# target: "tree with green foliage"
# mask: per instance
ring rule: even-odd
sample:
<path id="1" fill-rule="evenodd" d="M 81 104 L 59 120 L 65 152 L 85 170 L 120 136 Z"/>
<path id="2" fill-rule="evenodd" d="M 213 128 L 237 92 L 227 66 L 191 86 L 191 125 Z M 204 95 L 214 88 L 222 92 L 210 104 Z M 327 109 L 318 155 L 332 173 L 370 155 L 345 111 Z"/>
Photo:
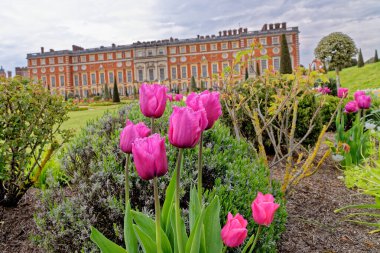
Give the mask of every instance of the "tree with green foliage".
<path id="1" fill-rule="evenodd" d="M 339 32 L 334 32 L 322 38 L 318 44 L 314 51 L 315 57 L 323 61 L 328 64 L 328 68 L 332 68 L 335 69 L 336 75 L 336 80 L 337 88 L 341 87 L 340 86 L 340 80 L 339 75 L 340 69 L 344 67 L 346 63 L 351 61 L 351 57 L 355 56 L 357 54 L 357 50 L 354 41 L 347 35 L 343 33 Z"/>
<path id="2" fill-rule="evenodd" d="M 191 87 L 190 92 L 194 92 L 193 91 L 195 92 L 197 90 L 197 86 L 196 81 L 194 76 L 192 76 L 191 79 L 191 84 L 190 89 Z"/>
<path id="3" fill-rule="evenodd" d="M 375 63 L 379 61 L 378 56 L 377 50 L 375 50 L 374 63 Z"/>
<path id="4" fill-rule="evenodd" d="M 110 99 L 110 95 L 108 85 L 109 84 L 105 83 L 103 95 L 103 99 L 106 100 L 106 101 Z"/>
<path id="5" fill-rule="evenodd" d="M 358 64 L 356 65 L 360 68 L 364 66 L 364 62 L 361 49 L 359 49 L 358 60 Z"/>
<path id="6" fill-rule="evenodd" d="M 114 80 L 113 95 L 113 102 L 118 103 L 120 103 L 120 99 L 119 95 L 118 88 L 116 80 L 116 77 Z"/>
<path id="7" fill-rule="evenodd" d="M 248 80 L 249 77 L 248 68 L 245 68 L 245 80 Z"/>
<path id="8" fill-rule="evenodd" d="M 0 79 L 0 113 L 0 205 L 5 206 L 16 206 L 28 189 L 36 184 L 40 180 L 41 174 L 47 163 L 53 155 L 55 151 L 68 141 L 71 135 L 71 131 L 61 129 L 62 123 L 68 119 L 69 104 L 64 102 L 61 96 L 53 95 L 40 84 L 35 84 L 31 82 L 26 85 L 22 83 L 20 77 L 12 78 Z"/>
<path id="9" fill-rule="evenodd" d="M 292 68 L 290 55 L 288 45 L 285 34 L 282 34 L 281 39 L 281 49 L 280 68 L 280 73 L 283 74 L 291 74 L 292 72 Z"/>

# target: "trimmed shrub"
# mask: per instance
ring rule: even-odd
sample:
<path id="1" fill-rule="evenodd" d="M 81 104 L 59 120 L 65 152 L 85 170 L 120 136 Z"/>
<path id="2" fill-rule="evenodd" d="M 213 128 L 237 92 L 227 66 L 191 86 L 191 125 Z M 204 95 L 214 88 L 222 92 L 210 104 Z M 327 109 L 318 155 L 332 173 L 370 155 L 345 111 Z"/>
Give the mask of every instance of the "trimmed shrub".
<path id="1" fill-rule="evenodd" d="M 34 240 L 49 252 L 98 252 L 97 248 L 89 239 L 90 225 L 99 228 L 103 228 L 101 232 L 111 240 L 123 245 L 124 169 L 125 155 L 119 151 L 119 135 L 127 117 L 135 122 L 143 121 L 149 126 L 149 120 L 140 113 L 137 103 L 135 103 L 122 108 L 117 116 L 105 115 L 97 121 L 90 122 L 72 142 L 62 154 L 60 161 L 63 170 L 70 178 L 70 186 L 62 189 L 57 186 L 43 191 L 35 218 L 39 230 Z M 214 195 L 219 195 L 222 207 L 221 222 L 224 226 L 227 213 L 229 211 L 242 213 L 250 221 L 249 230 L 254 229 L 250 206 L 258 191 L 266 193 L 270 191 L 267 168 L 260 162 L 255 152 L 248 143 L 234 139 L 229 133 L 229 129 L 218 122 L 213 128 L 204 133 L 204 168 L 203 183 L 207 192 L 205 201 L 209 201 Z M 258 252 L 276 252 L 276 243 L 285 227 L 286 215 L 284 199 L 278 184 L 274 184 L 273 193 L 281 207 L 276 214 L 274 223 L 271 227 L 263 229 L 265 236 L 259 241 Z M 143 181 L 134 170 L 130 175 L 132 207 L 151 214 L 154 209 L 153 190 L 150 181 Z M 194 184 L 197 174 L 197 162 L 198 148 L 185 150 L 184 168 L 181 177 L 182 199 L 181 204 L 185 209 L 188 205 L 190 186 Z M 177 149 L 167 143 L 167 150 L 169 166 L 169 174 L 159 179 L 161 198 L 174 169 L 177 153 Z M 156 120 L 156 129 L 162 129 L 161 133 L 165 135 L 171 109 L 169 104 L 163 117 Z M 185 104 L 181 102 L 176 104 Z"/>

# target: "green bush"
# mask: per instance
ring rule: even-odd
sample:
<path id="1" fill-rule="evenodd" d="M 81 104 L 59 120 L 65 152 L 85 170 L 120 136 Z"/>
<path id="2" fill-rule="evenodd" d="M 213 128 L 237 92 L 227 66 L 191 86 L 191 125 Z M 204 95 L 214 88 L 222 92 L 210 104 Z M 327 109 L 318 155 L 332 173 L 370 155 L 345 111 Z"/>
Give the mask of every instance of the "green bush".
<path id="1" fill-rule="evenodd" d="M 99 101 L 103 98 L 100 96 L 94 96 L 93 99 L 95 102 Z"/>
<path id="2" fill-rule="evenodd" d="M 62 154 L 60 161 L 63 170 L 70 179 L 70 187 L 62 189 L 51 184 L 51 188 L 43 191 L 35 218 L 38 228 L 38 232 L 35 237 L 37 243 L 50 252 L 98 252 L 97 248 L 89 239 L 90 225 L 99 228 L 104 228 L 101 232 L 111 240 L 123 245 L 124 169 L 125 154 L 121 153 L 118 146 L 120 129 L 125 125 L 126 116 L 135 122 L 143 121 L 148 125 L 150 120 L 142 116 L 136 103 L 122 108 L 117 116 L 105 115 L 97 121 L 88 123 L 86 128 L 74 139 Z M 228 211 L 242 213 L 250 223 L 249 228 L 251 233 L 254 226 L 252 219 L 250 205 L 259 190 L 265 193 L 270 192 L 268 180 L 268 171 L 257 158 L 254 150 L 244 141 L 239 142 L 230 135 L 229 129 L 218 122 L 214 128 L 204 133 L 204 172 L 203 181 L 207 194 L 206 201 L 210 200 L 214 195 L 219 195 L 222 207 L 221 222 L 224 225 Z M 274 187 L 273 193 L 281 207 L 276 214 L 274 224 L 264 230 L 265 235 L 259 242 L 258 252 L 276 252 L 276 242 L 285 228 L 286 215 L 285 204 L 277 182 Z M 154 209 L 154 203 L 151 183 L 140 179 L 135 171 L 130 174 L 131 196 L 132 207 L 150 214 Z M 181 177 L 182 199 L 181 204 L 183 208 L 187 208 L 189 198 L 188 193 L 197 176 L 197 161 L 198 149 L 185 150 L 184 168 Z M 169 166 L 169 173 L 160 179 L 160 192 L 164 192 L 173 171 L 177 154 L 177 149 L 167 143 L 167 150 Z M 164 116 L 157 120 L 157 129 L 162 129 L 161 133 L 165 135 L 171 109 L 169 104 Z M 183 105 L 183 101 L 175 104 Z"/>

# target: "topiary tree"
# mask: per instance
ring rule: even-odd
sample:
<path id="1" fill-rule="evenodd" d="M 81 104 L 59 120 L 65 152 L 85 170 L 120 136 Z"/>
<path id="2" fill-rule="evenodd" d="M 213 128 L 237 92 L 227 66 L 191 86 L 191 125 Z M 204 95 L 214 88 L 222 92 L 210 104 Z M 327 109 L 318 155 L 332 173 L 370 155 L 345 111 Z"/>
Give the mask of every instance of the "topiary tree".
<path id="1" fill-rule="evenodd" d="M 116 78 L 114 80 L 113 95 L 113 102 L 118 103 L 120 103 L 120 99 L 117 85 Z"/>
<path id="2" fill-rule="evenodd" d="M 190 85 L 191 90 L 189 91 L 196 91 L 197 90 L 197 86 L 196 81 L 194 76 L 192 76 L 191 79 L 191 87 Z"/>
<path id="3" fill-rule="evenodd" d="M 359 49 L 358 60 L 358 64 L 356 65 L 360 68 L 364 66 L 364 62 L 362 54 L 361 49 Z"/>
<path id="4" fill-rule="evenodd" d="M 105 100 L 109 100 L 110 99 L 110 95 L 107 83 L 106 83 L 104 87 L 103 98 Z"/>
<path id="5" fill-rule="evenodd" d="M 259 64 L 257 60 L 256 65 L 256 72 L 257 76 L 260 76 L 261 75 L 260 70 Z"/>
<path id="6" fill-rule="evenodd" d="M 42 85 L 33 83 L 23 84 L 20 78 L 9 78 L 0 80 L 0 188 L 0 205 L 7 206 L 16 206 L 28 189 L 37 183 L 45 166 L 56 150 L 69 140 L 70 136 L 70 131 L 61 129 L 62 123 L 68 119 L 69 104 L 64 102 L 61 96 L 52 95 Z"/>
<path id="7" fill-rule="evenodd" d="M 378 56 L 377 50 L 375 50 L 374 63 L 375 63 L 379 61 Z"/>
<path id="8" fill-rule="evenodd" d="M 245 68 L 245 79 L 246 81 L 249 77 L 248 70 L 248 68 Z"/>
<path id="9" fill-rule="evenodd" d="M 291 74 L 292 72 L 292 68 L 290 55 L 288 45 L 285 34 L 282 34 L 281 39 L 281 52 L 280 69 L 280 73 L 283 74 Z"/>
<path id="10" fill-rule="evenodd" d="M 351 61 L 351 57 L 355 56 L 357 54 L 357 50 L 354 41 L 347 35 L 340 32 L 335 32 L 326 36 L 321 39 L 314 51 L 316 58 L 321 59 L 330 66 L 327 67 L 335 69 L 336 75 L 336 80 L 337 88 L 341 87 L 340 86 L 340 82 L 339 75 L 340 69 L 344 67 L 347 62 Z"/>

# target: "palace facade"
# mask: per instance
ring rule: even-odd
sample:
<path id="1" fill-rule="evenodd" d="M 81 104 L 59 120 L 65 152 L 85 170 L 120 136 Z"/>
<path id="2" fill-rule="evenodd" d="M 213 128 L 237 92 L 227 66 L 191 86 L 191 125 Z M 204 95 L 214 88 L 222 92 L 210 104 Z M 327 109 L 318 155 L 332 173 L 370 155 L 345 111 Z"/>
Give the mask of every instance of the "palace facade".
<path id="1" fill-rule="evenodd" d="M 49 86 L 52 92 L 63 95 L 70 94 L 86 97 L 90 95 L 97 95 L 101 94 L 106 83 L 112 88 L 115 78 L 121 95 L 132 94 L 141 82 L 166 84 L 171 89 L 188 90 L 191 83 L 191 78 L 194 77 L 198 87 L 217 89 L 221 84 L 221 73 L 224 68 L 231 65 L 237 52 L 249 48 L 255 39 L 262 44 L 263 48 L 254 52 L 254 56 L 268 55 L 267 59 L 247 62 L 248 75 L 253 76 L 258 72 L 263 73 L 267 68 L 279 69 L 280 65 L 281 45 L 281 35 L 285 34 L 287 39 L 293 68 L 300 64 L 299 53 L 299 32 L 298 27 L 287 27 L 285 22 L 275 24 L 265 24 L 260 31 L 250 31 L 246 28 L 242 28 L 231 30 L 220 31 L 218 35 L 209 35 L 186 39 L 169 38 L 171 39 L 145 42 L 138 42 L 128 45 L 116 45 L 86 49 L 73 45 L 71 50 L 64 50 L 56 51 L 52 49 L 46 52 L 42 46 L 40 52 L 27 54 L 29 76 L 35 81 L 41 81 L 44 85 Z M 236 72 L 237 78 L 244 78 L 247 69 L 236 66 Z"/>

